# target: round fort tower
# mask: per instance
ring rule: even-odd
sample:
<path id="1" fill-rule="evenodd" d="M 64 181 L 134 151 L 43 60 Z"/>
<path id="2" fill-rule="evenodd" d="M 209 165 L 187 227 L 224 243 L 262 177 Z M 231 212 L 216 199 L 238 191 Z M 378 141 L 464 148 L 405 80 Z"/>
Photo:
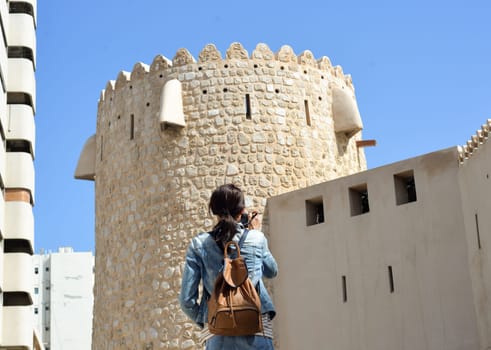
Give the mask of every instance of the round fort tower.
<path id="1" fill-rule="evenodd" d="M 210 193 L 220 184 L 231 182 L 240 186 L 246 194 L 248 207 L 264 212 L 268 197 L 367 169 L 362 148 L 357 147 L 362 127 L 350 76 L 343 74 L 341 67 L 332 67 L 327 57 L 316 60 L 309 50 L 297 56 L 289 46 L 284 46 L 275 54 L 264 44 L 257 45 L 251 56 L 238 42 L 228 48 L 225 59 L 213 45 L 207 45 L 195 60 L 186 49 L 179 49 L 172 61 L 158 55 L 150 66 L 138 62 L 131 73 L 120 72 L 116 81 L 110 81 L 101 95 L 98 107 L 96 134 L 89 138 L 80 156 L 75 178 L 95 180 L 96 212 L 96 262 L 93 349 L 198 349 L 196 329 L 180 310 L 177 298 L 183 260 L 189 240 L 197 233 L 213 227 L 213 220 L 207 209 Z"/>

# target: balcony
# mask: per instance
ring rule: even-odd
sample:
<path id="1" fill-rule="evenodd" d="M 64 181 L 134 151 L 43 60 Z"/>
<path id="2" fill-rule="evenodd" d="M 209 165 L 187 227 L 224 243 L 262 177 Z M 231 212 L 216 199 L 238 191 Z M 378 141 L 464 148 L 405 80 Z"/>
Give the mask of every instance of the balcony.
<path id="1" fill-rule="evenodd" d="M 31 155 L 27 153 L 17 152 L 7 152 L 6 157 L 6 166 L 5 187 L 13 189 L 15 188 L 28 190 L 32 196 L 32 200 L 34 203 L 34 167 Z"/>
<path id="2" fill-rule="evenodd" d="M 21 304 L 32 304 L 32 299 L 31 292 L 33 284 L 33 272 L 32 255 L 25 253 L 4 253 L 4 271 L 3 292 L 7 295 L 4 295 L 4 305 L 9 292 L 20 292 L 29 296 L 30 302 L 27 300 Z"/>
<path id="3" fill-rule="evenodd" d="M 9 58 L 8 61 L 8 72 L 7 85 L 7 93 L 23 93 L 29 95 L 32 100 L 32 105 L 33 111 L 35 111 L 36 99 L 36 91 L 34 69 L 31 61 L 27 59 L 23 58 Z M 7 103 L 12 103 L 11 101 L 7 101 Z"/>
<path id="4" fill-rule="evenodd" d="M 36 47 L 36 33 L 31 16 L 27 14 L 11 14 L 10 17 L 8 37 L 8 43 L 9 47 L 13 46 L 31 48 L 34 57 L 33 62 L 35 67 Z"/>
<path id="5" fill-rule="evenodd" d="M 34 159 L 35 147 L 35 123 L 32 109 L 28 106 L 19 104 L 20 105 L 9 105 L 8 123 L 5 131 L 7 140 L 23 140 L 27 141 L 30 145 L 30 153 Z"/>
<path id="6" fill-rule="evenodd" d="M 20 201 L 10 201 L 5 203 L 5 221 L 3 233 L 5 239 L 20 239 L 29 241 L 32 247 L 34 236 L 34 219 L 32 210 L 32 206 L 28 203 Z"/>
<path id="7" fill-rule="evenodd" d="M 3 307 L 2 314 L 3 314 L 2 329 L 2 336 L 1 340 L 2 348 L 25 349 L 32 349 L 33 339 L 33 316 L 30 306 L 10 306 L 8 307 Z"/>

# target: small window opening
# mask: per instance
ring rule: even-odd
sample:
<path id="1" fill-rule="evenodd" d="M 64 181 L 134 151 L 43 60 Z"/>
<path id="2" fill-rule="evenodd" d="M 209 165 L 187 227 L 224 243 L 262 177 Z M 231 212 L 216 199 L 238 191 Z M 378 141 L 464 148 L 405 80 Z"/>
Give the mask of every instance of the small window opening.
<path id="1" fill-rule="evenodd" d="M 480 235 L 479 224 L 478 215 L 476 212 L 475 217 L 476 230 L 477 238 L 478 248 L 480 251 L 481 247 L 481 242 Z"/>
<path id="2" fill-rule="evenodd" d="M 10 2 L 9 5 L 9 13 L 13 14 L 15 13 L 19 13 L 28 14 L 32 16 L 34 16 L 34 10 L 32 4 L 31 4 L 27 2 L 22 2 L 18 1 L 20 2 Z"/>
<path id="3" fill-rule="evenodd" d="M 35 274 L 38 274 L 39 273 L 39 269 L 40 268 L 36 267 L 35 267 L 34 271 L 35 269 Z"/>
<path id="4" fill-rule="evenodd" d="M 389 283 L 390 293 L 394 293 L 394 282 L 393 271 L 392 266 L 388 266 L 388 271 Z"/>
<path id="5" fill-rule="evenodd" d="M 133 140 L 134 138 L 134 116 L 132 113 L 130 116 L 130 140 Z"/>
<path id="6" fill-rule="evenodd" d="M 150 105 L 149 101 L 148 103 L 147 101 L 146 106 L 149 107 Z"/>
<path id="7" fill-rule="evenodd" d="M 225 88 L 223 90 L 224 93 L 228 92 L 228 90 L 229 89 Z"/>
<path id="8" fill-rule="evenodd" d="M 22 46 L 9 46 L 8 49 L 8 58 L 24 58 L 30 60 L 32 63 L 34 60 L 34 56 L 33 51 L 31 48 Z"/>
<path id="9" fill-rule="evenodd" d="M 30 240 L 22 239 L 5 239 L 4 242 L 4 253 L 25 253 L 31 255 L 33 254 L 33 250 L 29 241 Z"/>
<path id="10" fill-rule="evenodd" d="M 311 126 L 311 120 L 309 108 L 308 100 L 304 100 L 304 106 L 305 110 L 306 122 L 308 126 Z"/>
<path id="11" fill-rule="evenodd" d="M 367 184 L 362 184 L 357 186 L 349 188 L 349 195 L 351 211 L 351 216 L 355 216 L 363 214 L 369 212 L 370 208 L 369 207 L 369 200 L 368 195 Z"/>
<path id="12" fill-rule="evenodd" d="M 100 159 L 102 162 L 103 158 L 103 146 L 104 148 L 103 140 L 103 136 L 101 136 L 101 140 L 100 153 Z"/>
<path id="13" fill-rule="evenodd" d="M 32 151 L 31 142 L 30 142 L 26 140 L 18 140 L 10 139 L 6 141 L 6 151 L 9 152 L 20 152 L 32 154 Z"/>
<path id="14" fill-rule="evenodd" d="M 7 95 L 7 104 L 23 104 L 28 105 L 32 107 L 33 105 L 33 101 L 31 95 L 27 94 L 28 93 L 16 92 L 8 92 Z"/>
<path id="15" fill-rule="evenodd" d="M 346 303 L 348 299 L 347 296 L 347 287 L 346 276 L 342 276 L 342 290 L 343 302 Z"/>
<path id="16" fill-rule="evenodd" d="M 251 119 L 251 109 L 250 96 L 251 95 L 247 94 L 245 96 L 245 101 L 246 115 L 246 119 Z"/>
<path id="17" fill-rule="evenodd" d="M 279 89 L 275 89 L 275 93 L 279 93 L 281 91 Z"/>
<path id="18" fill-rule="evenodd" d="M 202 92 L 203 94 L 207 94 L 207 90 L 203 90 Z"/>
<path id="19" fill-rule="evenodd" d="M 258 68 L 258 65 L 256 64 L 254 64 L 254 68 Z"/>
<path id="20" fill-rule="evenodd" d="M 34 294 L 39 294 L 39 289 L 40 288 L 36 287 L 34 289 Z"/>
<path id="21" fill-rule="evenodd" d="M 397 205 L 405 204 L 411 202 L 415 202 L 417 199 L 415 183 L 413 169 L 405 172 L 394 175 L 394 180 L 396 200 Z"/>
<path id="22" fill-rule="evenodd" d="M 34 308 L 34 314 L 38 314 L 38 308 Z"/>
<path id="23" fill-rule="evenodd" d="M 324 214 L 323 201 L 323 197 L 317 197 L 305 201 L 306 207 L 306 222 L 307 226 L 310 226 L 318 224 L 323 223 L 325 219 Z"/>
<path id="24" fill-rule="evenodd" d="M 283 70 L 285 69 L 284 66 L 281 66 L 280 69 Z"/>
<path id="25" fill-rule="evenodd" d="M 24 292 L 19 292 L 15 291 L 17 292 L 3 292 L 3 306 L 25 306 L 32 305 L 33 303 L 30 293 Z"/>

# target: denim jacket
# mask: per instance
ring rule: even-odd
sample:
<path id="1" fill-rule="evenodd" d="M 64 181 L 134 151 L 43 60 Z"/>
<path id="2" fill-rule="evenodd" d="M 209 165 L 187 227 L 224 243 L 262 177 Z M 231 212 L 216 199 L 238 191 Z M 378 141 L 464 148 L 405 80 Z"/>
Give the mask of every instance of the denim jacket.
<path id="1" fill-rule="evenodd" d="M 215 279 L 223 267 L 223 252 L 209 233 L 205 232 L 193 238 L 188 247 L 182 279 L 181 291 L 179 297 L 179 301 L 182 309 L 198 326 L 203 327 L 207 320 L 207 302 L 213 290 Z M 257 230 L 250 230 L 240 250 L 241 254 L 245 259 L 251 281 L 258 289 L 261 305 L 262 313 L 269 313 L 272 319 L 276 313 L 272 301 L 264 285 L 262 277 L 272 278 L 277 275 L 277 263 L 269 250 L 267 240 L 263 233 Z M 236 234 L 232 240 L 238 242 L 244 231 L 243 225 L 238 224 Z M 199 284 L 203 280 L 203 289 L 201 298 L 199 298 Z"/>

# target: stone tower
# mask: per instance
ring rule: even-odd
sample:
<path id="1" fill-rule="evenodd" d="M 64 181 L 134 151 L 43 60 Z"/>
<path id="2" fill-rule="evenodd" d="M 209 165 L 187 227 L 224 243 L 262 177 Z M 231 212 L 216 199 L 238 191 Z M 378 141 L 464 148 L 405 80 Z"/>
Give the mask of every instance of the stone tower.
<path id="1" fill-rule="evenodd" d="M 150 66 L 138 62 L 131 73 L 120 72 L 116 80 L 108 83 L 99 100 L 96 133 L 86 142 L 78 163 L 75 178 L 95 180 L 96 208 L 96 262 L 93 349 L 200 349 L 196 342 L 196 330 L 180 310 L 177 299 L 183 259 L 189 240 L 197 233 L 212 228 L 213 219 L 206 209 L 211 191 L 221 184 L 231 182 L 240 186 L 245 193 L 248 207 L 264 212 L 268 197 L 367 169 L 364 154 L 360 145 L 362 125 L 350 76 L 343 74 L 341 67 L 332 67 L 327 57 L 316 60 L 309 50 L 297 56 L 289 46 L 284 46 L 275 54 L 265 44 L 259 44 L 250 56 L 240 43 L 232 43 L 224 59 L 214 45 L 208 45 L 200 52 L 197 62 L 186 49 L 179 49 L 172 61 L 158 55 Z"/>

